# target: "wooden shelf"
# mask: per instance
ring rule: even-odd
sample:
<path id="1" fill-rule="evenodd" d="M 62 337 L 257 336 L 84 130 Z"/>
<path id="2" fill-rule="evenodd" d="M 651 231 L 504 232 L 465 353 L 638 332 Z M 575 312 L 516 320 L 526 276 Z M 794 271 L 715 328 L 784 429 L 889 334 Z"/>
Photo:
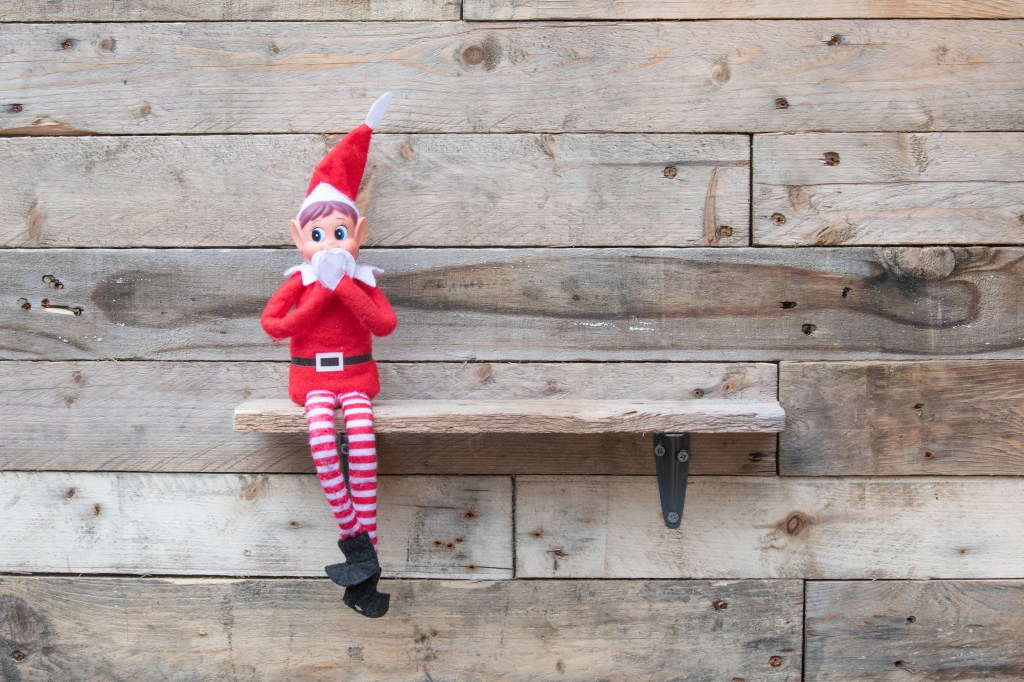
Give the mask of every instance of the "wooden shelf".
<path id="1" fill-rule="evenodd" d="M 785 426 L 785 412 L 777 401 L 758 402 L 729 400 L 642 401 L 606 400 L 428 400 L 382 400 L 374 402 L 375 430 L 379 433 L 625 433 L 629 432 L 672 433 L 681 432 L 724 433 L 780 432 Z M 306 428 L 303 408 L 287 400 L 255 400 L 246 402 L 235 409 L 233 423 L 235 431 L 266 432 L 303 432 Z"/>

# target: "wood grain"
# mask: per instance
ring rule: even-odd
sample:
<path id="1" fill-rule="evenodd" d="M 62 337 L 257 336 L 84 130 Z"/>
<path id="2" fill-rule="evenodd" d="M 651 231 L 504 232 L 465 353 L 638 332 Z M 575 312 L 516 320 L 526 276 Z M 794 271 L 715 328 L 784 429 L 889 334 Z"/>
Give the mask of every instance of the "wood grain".
<path id="1" fill-rule="evenodd" d="M 793 682 L 800 679 L 802 586 L 799 581 L 691 582 L 601 581 L 383 581 L 383 588 L 392 594 L 390 615 L 379 620 L 364 619 L 341 605 L 338 588 L 325 580 L 254 580 L 0 577 L 0 646 L 5 646 L 0 671 L 7 679 L 64 680 L 69 678 L 117 680 L 161 679 L 418 680 L 620 680 L 626 665 L 631 678 L 662 682 L 743 679 Z M 337 634 L 335 645 L 324 646 L 324 632 Z M 25 654 L 20 664 L 9 658 L 10 650 Z"/>
<path id="2" fill-rule="evenodd" d="M 920 244 L 976 244 L 995 243 L 1020 244 L 1024 238 L 1024 175 L 1019 160 L 1024 151 L 1024 135 L 1013 133 L 938 133 L 930 134 L 821 134 L 756 136 L 754 143 L 755 166 L 754 195 L 755 242 L 764 245 Z"/>
<path id="3" fill-rule="evenodd" d="M 213 21 L 324 20 L 328 21 L 349 20 L 385 21 L 390 20 L 456 20 L 460 18 L 462 4 L 457 0 L 263 0 L 257 3 L 240 0 L 80 0 L 47 0 L 44 4 L 32 0 L 1 0 L 0 5 L 0 21 L 48 21 Z"/>
<path id="4" fill-rule="evenodd" d="M 369 246 L 640 246 L 747 245 L 749 240 L 749 140 L 748 136 L 636 135 L 376 135 L 358 201 L 370 225 Z M 287 223 L 294 217 L 314 167 L 337 138 L 301 135 L 0 138 L 0 155 L 20 172 L 0 175 L 0 247 L 125 247 L 292 246 Z"/>
<path id="5" fill-rule="evenodd" d="M 160 474 L 65 472 L 0 472 L 0 508 L 5 509 L 4 536 L 19 541 L 6 543 L 0 562 L 0 572 L 126 573 L 130 574 L 323 576 L 323 566 L 343 560 L 336 544 L 338 529 L 315 475 Z M 382 477 L 379 490 L 379 556 L 385 575 L 401 577 L 508 578 L 512 576 L 511 516 L 512 494 L 510 479 L 497 477 L 432 477 Z"/>
<path id="6" fill-rule="evenodd" d="M 365 23 L 16 24 L 5 27 L 0 43 L 2 55 L 0 129 L 5 135 L 199 133 L 343 132 L 361 120 L 376 93 L 391 90 L 397 94 L 382 129 L 386 132 L 727 132 L 1024 130 L 1024 72 L 1015 58 L 1024 32 L 1022 21 L 829 20 L 825 21 L 502 23 L 449 22 Z"/>
<path id="7" fill-rule="evenodd" d="M 900 363 L 783 363 L 780 370 L 780 395 L 789 416 L 787 431 L 781 436 L 780 469 L 783 475 L 799 476 L 956 475 L 1023 475 L 1024 471 L 1024 363 L 1009 361 L 947 362 L 936 361 Z"/>
<path id="8" fill-rule="evenodd" d="M 382 286 L 401 319 L 396 333 L 375 343 L 375 358 L 390 361 L 502 361 L 646 360 L 650 361 L 853 360 L 884 358 L 1022 358 L 1024 311 L 1019 304 L 1024 290 L 1024 250 L 1017 248 L 840 248 L 826 249 L 407 249 L 366 251 L 361 260 L 384 267 Z M 270 343 L 256 319 L 281 279 L 281 272 L 297 260 L 292 250 L 109 250 L 0 250 L 0 290 L 11 292 L 8 304 L 0 308 L 0 359 L 284 360 L 288 350 Z M 81 316 L 54 314 L 38 305 L 45 296 L 51 303 L 84 307 Z M 41 280 L 49 273 L 65 285 L 59 290 Z M 34 307 L 23 311 L 16 298 L 25 297 Z"/>
<path id="9" fill-rule="evenodd" d="M 384 433 L 516 433 L 699 432 L 706 433 L 779 432 L 785 427 L 785 414 L 777 402 L 706 401 L 693 399 L 677 401 L 601 400 L 536 400 L 381 400 L 375 402 L 375 428 Z M 304 410 L 287 399 L 249 400 L 234 409 L 234 430 L 274 433 L 281 432 L 303 432 L 307 429 Z"/>
<path id="10" fill-rule="evenodd" d="M 910 582 L 808 582 L 807 591 L 805 680 L 994 680 L 1017 681 L 1024 675 L 1020 644 L 1024 628 L 1024 584 L 1020 581 L 918 581 Z"/>
<path id="11" fill-rule="evenodd" d="M 794 0 L 679 0 L 522 0 L 464 0 L 464 16 L 468 20 L 604 19 L 721 19 L 828 18 L 837 17 L 860 18 L 1024 18 L 1024 4 L 1019 0 L 820 0 L 812 4 Z"/>
<path id="12" fill-rule="evenodd" d="M 770 578 L 841 579 L 1007 578 L 1024 576 L 1024 531 L 1010 521 L 1024 512 L 1024 478 L 924 479 L 769 479 L 703 477 L 690 480 L 680 530 L 667 529 L 662 522 L 656 480 L 652 477 L 518 477 L 516 485 L 516 556 L 518 577 L 601 578 Z"/>
<path id="13" fill-rule="evenodd" d="M 0 470 L 55 470 L 310 473 L 313 469 L 306 440 L 293 434 L 238 433 L 231 430 L 232 411 L 242 400 L 286 395 L 288 365 L 284 363 L 96 362 L 14 362 L 0 362 L 0 393 L 6 397 L 0 416 Z M 663 400 L 702 391 L 707 399 L 776 399 L 776 366 L 764 364 L 621 363 L 380 363 L 384 395 L 400 398 L 582 398 L 628 396 Z M 378 440 L 381 474 L 654 474 L 651 436 L 639 434 L 526 434 L 443 436 L 384 434 Z M 775 475 L 775 434 L 693 434 L 690 473 Z"/>

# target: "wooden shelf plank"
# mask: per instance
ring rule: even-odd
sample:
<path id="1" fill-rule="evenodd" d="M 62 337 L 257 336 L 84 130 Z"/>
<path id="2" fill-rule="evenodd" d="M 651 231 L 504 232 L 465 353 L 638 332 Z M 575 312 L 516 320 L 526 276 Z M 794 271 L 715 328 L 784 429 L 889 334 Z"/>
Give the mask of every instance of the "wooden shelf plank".
<path id="1" fill-rule="evenodd" d="M 0 414 L 0 470 L 118 471 L 308 473 L 314 471 L 306 437 L 292 433 L 261 434 L 231 431 L 233 409 L 246 400 L 287 396 L 288 364 L 281 362 L 38 362 L 0 361 L 0 390 L 7 402 Z M 773 401 L 777 396 L 776 365 L 747 363 L 382 363 L 378 365 L 386 399 L 542 399 L 675 399 L 701 391 L 704 400 Z M 654 475 L 649 434 L 599 434 L 549 434 L 540 439 L 534 434 L 383 434 L 378 441 L 381 474 L 569 474 Z M 690 475 L 775 475 L 776 436 L 770 433 L 695 434 L 691 441 Z"/>
<path id="2" fill-rule="evenodd" d="M 382 433 L 616 433 L 639 432 L 696 432 L 711 433 L 778 432 L 785 428 L 785 414 L 778 402 L 702 401 L 550 400 L 382 400 L 374 403 L 375 429 Z M 247 401 L 234 410 L 234 428 L 239 431 L 290 432 L 307 430 L 303 408 L 287 400 L 273 399 Z"/>

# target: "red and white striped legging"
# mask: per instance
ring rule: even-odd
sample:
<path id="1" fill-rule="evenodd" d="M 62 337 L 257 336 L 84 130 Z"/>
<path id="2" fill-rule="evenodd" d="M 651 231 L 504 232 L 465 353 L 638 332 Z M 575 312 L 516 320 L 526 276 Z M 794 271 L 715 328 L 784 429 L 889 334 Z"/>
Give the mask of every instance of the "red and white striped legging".
<path id="1" fill-rule="evenodd" d="M 367 531 L 375 546 L 377 542 L 376 521 L 377 495 L 377 460 L 371 403 L 367 395 L 361 392 L 338 394 L 325 390 L 313 390 L 307 395 L 305 407 L 312 455 L 319 479 L 340 529 L 341 538 L 348 538 Z M 336 442 L 334 413 L 339 404 L 342 410 L 349 447 L 349 477 L 350 497 L 341 468 Z"/>

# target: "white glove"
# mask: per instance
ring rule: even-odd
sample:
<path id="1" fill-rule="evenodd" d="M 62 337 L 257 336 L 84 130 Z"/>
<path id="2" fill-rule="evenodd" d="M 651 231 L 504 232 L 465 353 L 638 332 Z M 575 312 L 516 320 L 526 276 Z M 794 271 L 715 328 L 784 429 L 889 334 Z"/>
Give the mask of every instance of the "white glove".
<path id="1" fill-rule="evenodd" d="M 357 263 L 351 254 L 343 249 L 332 249 L 325 251 L 320 251 L 314 254 L 311 263 L 318 280 L 324 286 L 332 291 L 336 288 L 344 276 L 352 277 L 355 273 Z"/>

